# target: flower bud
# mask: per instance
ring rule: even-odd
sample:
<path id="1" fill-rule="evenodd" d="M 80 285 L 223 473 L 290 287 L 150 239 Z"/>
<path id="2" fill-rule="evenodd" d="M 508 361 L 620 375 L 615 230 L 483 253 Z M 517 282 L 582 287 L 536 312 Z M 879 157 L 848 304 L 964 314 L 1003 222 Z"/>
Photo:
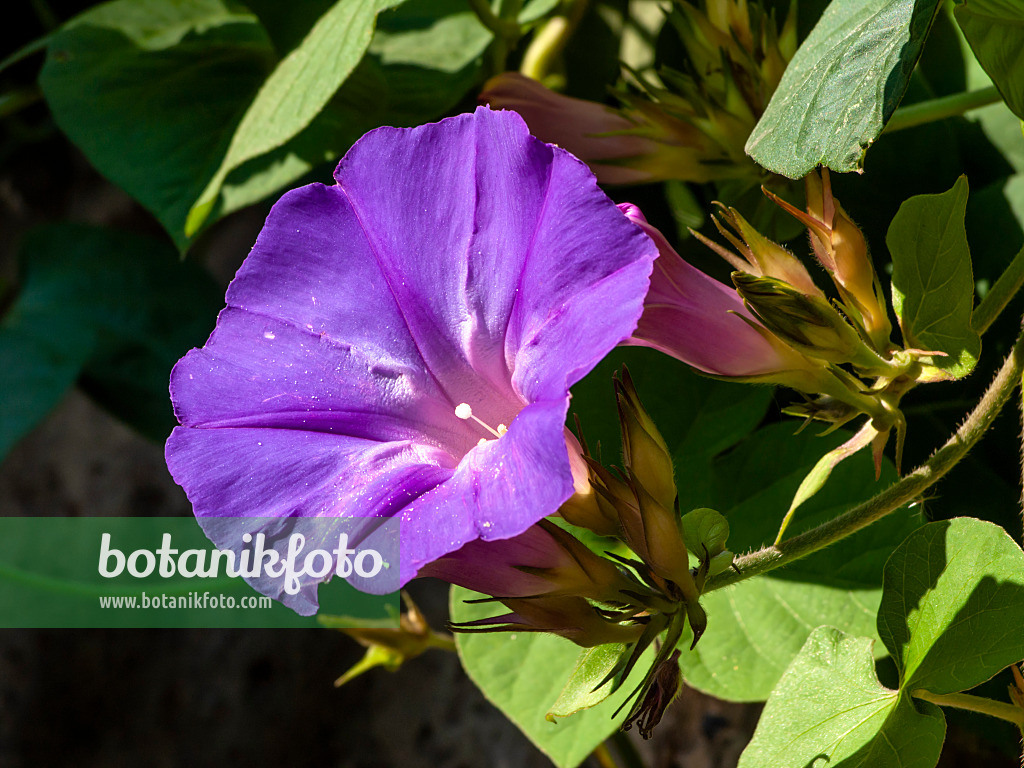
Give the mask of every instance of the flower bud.
<path id="1" fill-rule="evenodd" d="M 523 116 L 533 133 L 543 140 L 558 144 L 589 164 L 601 183 L 635 183 L 674 179 L 702 183 L 732 179 L 762 180 L 765 173 L 744 153 L 744 145 L 772 95 L 795 48 L 795 15 L 792 8 L 781 35 L 777 30 L 774 17 L 746 0 L 711 0 L 702 11 L 688 2 L 673 3 L 669 16 L 680 37 L 688 60 L 683 73 L 662 67 L 656 84 L 631 71 L 630 85 L 616 93 L 623 106 L 617 111 L 596 103 L 559 95 L 520 75 L 506 72 L 489 81 L 479 99 L 495 108 L 513 108 Z"/>
<path id="2" fill-rule="evenodd" d="M 424 566 L 418 575 L 435 577 L 498 598 L 530 598 L 538 596 L 558 597 L 567 596 L 581 597 L 612 604 L 629 602 L 632 598 L 624 595 L 623 590 L 633 593 L 641 590 L 640 586 L 622 573 L 614 563 L 594 553 L 567 532 L 548 520 L 542 520 L 521 534 L 510 539 L 493 541 L 474 540 L 460 549 Z"/>
<path id="3" fill-rule="evenodd" d="M 784 209 L 808 227 L 813 248 L 818 259 L 830 274 L 853 320 L 862 326 L 867 336 L 878 351 L 887 354 L 892 346 L 890 339 L 892 330 L 881 285 L 870 257 L 864 236 L 832 194 L 828 169 L 822 169 L 821 177 L 814 171 L 805 177 L 807 192 L 807 213 L 802 212 L 765 189 L 766 194 Z"/>
<path id="4" fill-rule="evenodd" d="M 513 611 L 500 616 L 467 622 L 451 624 L 452 631 L 461 632 L 480 632 L 513 631 L 544 632 L 559 635 L 584 648 L 613 643 L 632 643 L 639 639 L 644 630 L 644 622 L 630 619 L 620 621 L 614 617 L 607 617 L 584 599 L 577 597 L 544 597 L 533 599 L 507 599 L 500 601 Z"/>
<path id="5" fill-rule="evenodd" d="M 698 592 L 690 570 L 687 550 L 676 505 L 676 494 L 671 457 L 666 444 L 650 418 L 643 410 L 628 374 L 623 368 L 623 380 L 615 380 L 626 467 L 624 480 L 615 476 L 593 459 L 589 459 L 595 490 L 618 518 L 618 535 L 649 569 L 652 583 L 672 600 L 686 599 L 696 601 Z"/>
<path id="6" fill-rule="evenodd" d="M 746 0 L 705 0 L 703 13 L 688 1 L 675 2 L 669 18 L 678 32 L 691 64 L 692 72 L 711 101 L 726 104 L 726 91 L 735 90 L 742 98 L 743 106 L 740 111 L 732 101 L 727 108 L 735 114 L 742 114 L 754 122 L 759 118 L 777 87 L 788 62 L 796 51 L 796 2 L 792 3 L 781 31 L 772 13 L 766 13 L 760 3 Z"/>
<path id="7" fill-rule="evenodd" d="M 627 369 L 623 367 L 620 380 L 614 379 L 623 444 L 624 460 L 629 475 L 653 497 L 656 503 L 669 510 L 674 508 L 677 494 L 672 459 L 667 445 L 653 421 L 643 407 Z"/>
<path id="8" fill-rule="evenodd" d="M 627 543 L 658 576 L 675 584 L 681 592 L 680 597 L 695 601 L 698 595 L 689 566 L 688 552 L 679 521 L 679 516 L 674 507 L 664 507 L 639 484 L 633 484 L 636 501 L 628 516 L 624 516 L 622 521 Z"/>
<path id="9" fill-rule="evenodd" d="M 740 295 L 765 326 L 790 346 L 808 356 L 821 359 L 834 364 L 851 363 L 869 373 L 886 373 L 889 365 L 867 346 L 857 332 L 827 300 L 814 296 L 808 296 L 779 280 L 768 277 L 757 277 L 741 272 L 735 272 L 732 277 Z"/>
<path id="10" fill-rule="evenodd" d="M 566 429 L 566 438 L 575 493 L 559 508 L 559 515 L 572 525 L 590 530 L 599 535 L 607 537 L 616 536 L 619 531 L 618 519 L 613 507 L 595 491 L 593 484 L 597 480 L 588 464 L 590 456 L 587 446 Z M 582 435 L 577 420 L 577 431 Z"/>
<path id="11" fill-rule="evenodd" d="M 808 295 L 824 298 L 824 294 L 814 282 L 802 262 L 780 245 L 762 235 L 734 209 L 717 203 L 721 209 L 723 218 L 737 234 L 730 233 L 714 215 L 712 219 L 719 231 L 736 249 L 739 256 L 705 237 L 696 231 L 690 230 L 695 237 L 721 256 L 738 270 L 757 276 L 774 277 L 787 283 Z"/>
<path id="12" fill-rule="evenodd" d="M 645 739 L 651 738 L 654 729 L 660 722 L 665 712 L 681 691 L 683 682 L 679 664 L 680 651 L 676 648 L 668 658 L 661 662 L 654 672 L 652 681 L 642 700 L 630 715 L 622 727 L 627 732 L 635 722 L 641 736 Z"/>
<path id="13" fill-rule="evenodd" d="M 429 648 L 438 645 L 437 637 L 428 624 L 424 616 L 406 592 L 402 591 L 401 595 L 407 611 L 401 615 L 398 628 L 341 628 L 341 631 L 348 635 L 367 648 L 367 652 L 361 660 L 335 681 L 335 686 L 339 687 L 372 668 L 382 666 L 391 671 L 397 670 L 406 660 L 416 657 Z"/>
<path id="14" fill-rule="evenodd" d="M 660 148 L 657 143 L 636 130 L 637 124 L 606 105 L 566 96 L 552 91 L 536 81 L 514 72 L 506 72 L 487 81 L 479 97 L 480 102 L 489 104 L 492 108 L 515 110 L 524 119 L 533 134 L 544 141 L 561 146 L 589 165 L 602 184 L 625 184 L 651 181 L 649 170 L 632 168 L 621 160 L 655 155 Z"/>
<path id="15" fill-rule="evenodd" d="M 732 79 L 729 62 L 740 62 L 749 57 L 754 47 L 754 39 L 750 27 L 750 20 L 744 0 L 739 0 L 744 7 L 740 8 L 734 0 L 714 0 L 706 5 L 706 13 L 687 2 L 675 3 L 670 19 L 681 39 L 694 72 L 700 75 L 706 89 L 713 93 L 723 93 Z"/>

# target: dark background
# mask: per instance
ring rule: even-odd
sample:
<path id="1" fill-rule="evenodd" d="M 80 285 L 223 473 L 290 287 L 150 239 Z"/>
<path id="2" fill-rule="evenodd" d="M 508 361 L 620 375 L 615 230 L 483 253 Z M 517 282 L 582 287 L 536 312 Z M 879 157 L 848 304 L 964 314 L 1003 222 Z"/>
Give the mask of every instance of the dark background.
<path id="1" fill-rule="evenodd" d="M 343 634 L 326 630 L 210 630 L 58 631 L 0 630 L 0 768 L 39 766 L 367 766 L 545 766 L 551 764 L 475 689 L 453 655 L 433 650 L 393 674 L 378 669 L 337 690 L 332 681 L 360 658 L 363 649 Z M 133 432 L 75 389 L 0 465 L 0 515 L 64 516 L 191 515 L 190 505 L 166 472 L 161 447 Z M 37 104 L 0 123 L 0 314 L 13 296 L 18 244 L 31 227 L 44 222 L 69 221 L 121 228 L 163 237 L 160 226 L 124 193 L 101 178 L 55 128 L 43 104 Z M 636 744 L 650 768 L 732 766 L 752 733 L 761 706 L 726 704 L 686 689 L 649 744 Z M 261 206 L 227 218 L 209 231 L 190 254 L 225 288 L 253 242 L 268 209 Z M 952 725 L 941 765 L 1017 765 L 971 732 Z M 44 32 L 29 0 L 17 0 L 0 29 L 0 51 L 11 52 Z M 1016 441 L 1017 424 L 1005 416 L 998 427 L 1006 439 L 978 452 L 975 467 L 965 463 L 961 477 L 1019 460 L 1016 453 L 998 448 Z M 413 594 L 437 627 L 445 620 L 446 589 L 439 583 L 413 584 Z M 946 431 L 929 434 L 921 425 L 919 445 L 908 446 L 908 463 L 914 464 Z M 83 0 L 54 0 L 49 7 L 61 20 L 94 3 Z M 942 488 L 947 500 L 972 493 L 974 483 L 950 481 Z M 28 61 L 5 76 L 30 83 L 37 62 Z M 959 165 L 962 158 L 950 156 L 939 172 Z M 918 178 L 915 184 L 932 192 L 931 180 Z M 967 388 L 984 385 L 986 374 L 977 376 Z M 907 144 L 928 147 L 908 132 Z M 1001 355 L 992 353 L 986 362 L 993 367 Z M 914 193 L 909 182 L 899 194 Z"/>

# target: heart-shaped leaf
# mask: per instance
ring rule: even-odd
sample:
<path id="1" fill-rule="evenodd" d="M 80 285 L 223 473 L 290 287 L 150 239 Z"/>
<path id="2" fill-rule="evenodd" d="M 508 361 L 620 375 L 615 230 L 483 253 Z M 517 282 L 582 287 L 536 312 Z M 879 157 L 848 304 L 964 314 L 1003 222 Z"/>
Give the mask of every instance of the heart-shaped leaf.
<path id="1" fill-rule="evenodd" d="M 741 757 L 739 768 L 803 768 L 820 765 L 841 768 L 932 768 L 938 760 L 945 734 L 945 721 L 939 708 L 926 702 L 912 701 L 898 692 L 886 689 L 877 681 L 870 639 L 851 636 L 831 627 L 820 627 L 813 631 L 766 704 L 753 738 Z"/>
<path id="2" fill-rule="evenodd" d="M 654 650 L 648 649 L 625 682 L 614 694 L 592 707 L 555 722 L 548 721 L 546 714 L 561 698 L 567 682 L 574 674 L 582 650 L 572 642 L 553 635 L 524 632 L 502 632 L 493 634 L 456 634 L 456 643 L 464 668 L 489 701 L 497 707 L 543 752 L 560 768 L 575 768 L 602 742 L 621 726 L 628 713 L 628 706 L 612 716 L 633 691 L 653 662 Z M 496 615 L 502 608 L 491 603 L 467 604 L 465 600 L 480 597 L 477 593 L 453 586 L 450 606 L 452 621 L 463 622 Z"/>

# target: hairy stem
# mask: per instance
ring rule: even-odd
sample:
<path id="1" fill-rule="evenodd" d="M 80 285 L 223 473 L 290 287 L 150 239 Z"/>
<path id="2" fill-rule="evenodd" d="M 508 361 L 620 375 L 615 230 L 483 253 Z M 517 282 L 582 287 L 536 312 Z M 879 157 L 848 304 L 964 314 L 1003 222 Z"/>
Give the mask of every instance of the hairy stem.
<path id="1" fill-rule="evenodd" d="M 1024 334 L 1022 334 L 979 403 L 949 440 L 923 464 L 896 483 L 867 501 L 856 506 L 839 516 L 819 526 L 780 543 L 737 558 L 735 564 L 740 571 L 728 571 L 711 579 L 705 587 L 705 592 L 722 588 L 754 576 L 763 574 L 806 556 L 856 532 L 914 500 L 951 470 L 980 439 L 1015 390 L 1024 370 Z"/>
<path id="2" fill-rule="evenodd" d="M 986 698 L 962 693 L 936 694 L 920 689 L 912 692 L 911 696 L 942 706 L 956 708 L 988 715 L 1013 723 L 1019 727 L 1024 727 L 1024 711 L 1015 705 Z"/>
<path id="3" fill-rule="evenodd" d="M 1022 248 L 992 286 L 984 298 L 975 309 L 972 316 L 972 328 L 979 334 L 983 335 L 1024 284 L 1024 248 Z"/>
<path id="4" fill-rule="evenodd" d="M 884 128 L 883 133 L 889 133 L 960 115 L 971 110 L 999 102 L 1002 98 L 994 86 L 982 89 L 954 94 L 902 107 L 896 110 Z"/>

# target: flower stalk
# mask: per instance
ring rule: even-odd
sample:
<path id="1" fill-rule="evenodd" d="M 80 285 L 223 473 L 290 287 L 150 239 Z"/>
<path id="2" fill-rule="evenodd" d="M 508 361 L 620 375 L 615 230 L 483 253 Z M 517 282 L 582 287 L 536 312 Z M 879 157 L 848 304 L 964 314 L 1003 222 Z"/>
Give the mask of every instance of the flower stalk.
<path id="1" fill-rule="evenodd" d="M 883 133 L 890 133 L 952 117 L 999 102 L 1003 99 L 994 85 L 977 90 L 958 93 L 902 107 L 896 110 L 884 128 Z"/>
<path id="2" fill-rule="evenodd" d="M 911 695 L 915 698 L 930 702 L 936 705 L 955 708 L 987 715 L 1012 723 L 1020 727 L 1024 727 L 1024 709 L 1011 704 L 969 694 L 962 693 L 936 694 L 923 689 L 918 689 L 913 691 Z"/>
<path id="3" fill-rule="evenodd" d="M 1018 292 L 1024 284 L 1024 248 L 1022 248 L 992 286 L 984 298 L 975 308 L 972 315 L 972 328 L 980 335 L 984 334 Z"/>
<path id="4" fill-rule="evenodd" d="M 955 433 L 923 464 L 890 487 L 832 520 L 787 540 L 735 559 L 736 571 L 728 571 L 709 579 L 703 592 L 713 591 L 774 570 L 813 553 L 856 532 L 916 499 L 949 472 L 978 441 L 991 425 L 1016 388 L 1024 370 L 1024 333 L 1022 333 L 979 403 Z"/>
<path id="5" fill-rule="evenodd" d="M 576 29 L 589 4 L 589 0 L 567 0 L 562 11 L 548 19 L 536 33 L 524 52 L 520 70 L 523 75 L 539 82 L 545 82 L 551 77 L 557 62 Z"/>

